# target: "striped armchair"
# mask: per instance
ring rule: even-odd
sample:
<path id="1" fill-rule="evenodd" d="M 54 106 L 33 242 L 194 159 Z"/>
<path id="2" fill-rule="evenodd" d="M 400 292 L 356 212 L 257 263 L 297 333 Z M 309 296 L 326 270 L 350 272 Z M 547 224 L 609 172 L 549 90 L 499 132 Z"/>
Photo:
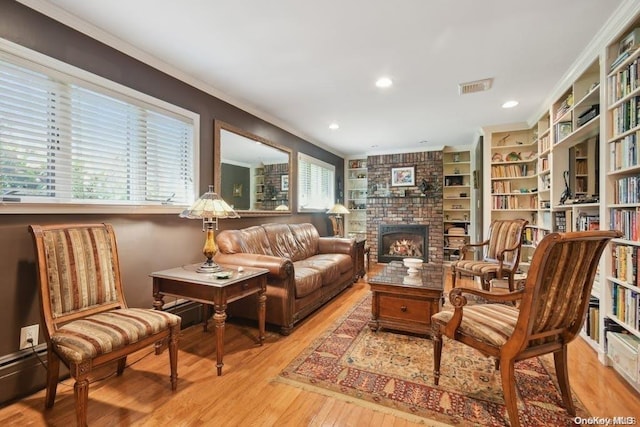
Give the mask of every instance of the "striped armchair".
<path id="1" fill-rule="evenodd" d="M 619 231 L 586 231 L 567 233 L 553 233 L 546 236 L 535 250 L 524 288 L 505 294 L 498 294 L 471 288 L 456 288 L 451 290 L 449 297 L 454 309 L 440 312 L 432 316 L 434 355 L 434 384 L 439 383 L 441 355 L 443 344 L 442 335 L 475 348 L 485 355 L 496 358 L 496 368 L 500 370 L 505 402 L 511 426 L 516 427 L 520 425 L 517 408 L 514 368 L 514 362 L 553 352 L 560 392 L 564 405 L 569 413 L 575 417 L 575 408 L 572 401 L 567 368 L 567 346 L 579 332 L 585 319 L 594 278 L 602 252 L 610 240 L 623 236 Z M 479 295 L 492 303 L 468 305 L 464 294 Z M 519 307 L 503 303 L 520 301 Z"/>
<path id="2" fill-rule="evenodd" d="M 106 224 L 33 226 L 29 227 L 35 243 L 42 315 L 45 326 L 48 368 L 45 405 L 48 409 L 54 404 L 59 374 L 59 360 L 69 367 L 70 374 L 75 380 L 74 386 L 77 426 L 87 426 L 87 408 L 89 377 L 93 369 L 117 360 L 117 374 L 121 375 L 125 368 L 127 355 L 155 343 L 157 355 L 168 339 L 171 388 L 175 391 L 177 384 L 177 351 L 181 320 L 179 316 L 151 309 L 127 308 L 121 284 L 115 236 L 112 227 Z"/>
<path id="3" fill-rule="evenodd" d="M 513 220 L 492 220 L 489 230 L 489 238 L 484 242 L 464 245 L 461 249 L 461 259 L 451 264 L 452 285 L 455 289 L 457 279 L 462 275 L 480 277 L 483 290 L 489 290 L 492 278 L 507 278 L 510 291 L 514 290 L 514 277 L 519 265 L 523 231 L 528 222 L 522 218 Z M 469 254 L 477 248 L 483 248 L 483 254 L 481 260 L 468 259 Z"/>

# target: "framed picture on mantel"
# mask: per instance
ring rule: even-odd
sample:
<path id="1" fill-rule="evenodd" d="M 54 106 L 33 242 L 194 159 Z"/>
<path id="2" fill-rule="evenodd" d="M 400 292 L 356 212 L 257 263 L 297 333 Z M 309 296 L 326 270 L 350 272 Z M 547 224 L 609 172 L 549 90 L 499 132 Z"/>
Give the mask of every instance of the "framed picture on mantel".
<path id="1" fill-rule="evenodd" d="M 412 167 L 404 167 L 392 168 L 391 185 L 394 186 L 415 186 L 415 167 L 411 166 Z"/>

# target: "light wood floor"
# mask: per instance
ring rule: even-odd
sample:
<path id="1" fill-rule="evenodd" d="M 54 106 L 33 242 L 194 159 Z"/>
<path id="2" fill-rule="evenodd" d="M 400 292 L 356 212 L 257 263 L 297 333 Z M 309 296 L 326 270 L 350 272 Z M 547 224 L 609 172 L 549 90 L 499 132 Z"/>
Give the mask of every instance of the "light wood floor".
<path id="1" fill-rule="evenodd" d="M 269 331 L 264 346 L 258 346 L 255 339 L 257 327 L 227 323 L 223 376 L 216 377 L 214 337 L 212 332 L 204 333 L 199 325 L 184 329 L 180 342 L 178 391 L 172 393 L 169 386 L 167 353 L 157 356 L 146 350 L 130 357 L 128 362 L 133 364 L 122 376 L 94 382 L 90 387 L 88 414 L 90 426 L 132 425 L 193 426 L 209 425 L 236 426 L 409 426 L 417 425 L 400 418 L 273 381 L 280 371 L 314 339 L 370 290 L 365 280 L 361 280 L 297 327 L 290 336 L 284 337 Z M 640 396 L 611 369 L 600 364 L 593 350 L 578 338 L 570 347 L 570 374 L 572 387 L 592 415 L 601 417 L 632 416 L 640 421 Z M 0 409 L 0 426 L 75 426 L 72 380 L 66 380 L 59 385 L 56 403 L 52 409 L 44 411 L 44 391 L 39 392 Z M 106 370 L 98 375 L 109 375 Z"/>

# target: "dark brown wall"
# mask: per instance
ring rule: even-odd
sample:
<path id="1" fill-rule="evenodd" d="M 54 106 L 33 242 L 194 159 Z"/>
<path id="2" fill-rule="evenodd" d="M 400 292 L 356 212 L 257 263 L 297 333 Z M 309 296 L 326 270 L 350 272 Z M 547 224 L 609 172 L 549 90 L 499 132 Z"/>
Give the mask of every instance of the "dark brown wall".
<path id="1" fill-rule="evenodd" d="M 250 185 L 250 180 L 251 168 L 223 163 L 221 165 L 222 174 L 225 178 L 221 185 L 220 196 L 231 205 L 234 209 L 243 210 L 251 209 L 250 202 L 251 194 L 254 190 Z M 240 194 L 235 194 L 235 186 L 240 186 Z"/>
<path id="2" fill-rule="evenodd" d="M 201 261 L 204 238 L 199 221 L 181 219 L 174 215 L 0 215 L 0 300 L 5 302 L 0 314 L 0 357 L 18 351 L 20 327 L 40 322 L 38 295 L 35 278 L 34 254 L 27 226 L 32 223 L 85 222 L 109 222 L 114 225 L 118 242 L 123 280 L 129 305 L 150 307 L 152 302 L 150 271 Z M 200 114 L 200 193 L 213 181 L 213 120 L 219 119 L 292 149 L 294 157 L 301 151 L 335 165 L 337 175 L 342 179 L 343 159 L 317 147 L 285 131 L 201 91 L 11 0 L 0 0 L 0 37 L 53 57 L 129 87 Z M 313 222 L 322 234 L 326 236 L 325 214 L 310 215 L 291 215 L 266 218 L 242 218 L 237 220 L 221 221 L 219 229 L 236 228 L 267 222 Z"/>

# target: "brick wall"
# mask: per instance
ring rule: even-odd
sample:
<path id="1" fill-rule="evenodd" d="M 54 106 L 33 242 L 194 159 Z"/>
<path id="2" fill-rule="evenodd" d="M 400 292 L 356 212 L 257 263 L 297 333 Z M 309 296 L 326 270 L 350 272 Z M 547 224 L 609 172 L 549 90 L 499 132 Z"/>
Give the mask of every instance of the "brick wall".
<path id="1" fill-rule="evenodd" d="M 441 185 L 443 178 L 443 157 L 441 151 L 427 151 L 423 152 L 373 156 L 367 157 L 368 181 L 367 216 L 367 242 L 370 249 L 370 256 L 372 261 L 377 262 L 378 246 L 378 225 L 383 224 L 424 224 L 429 226 L 428 258 L 430 263 L 440 266 L 443 261 L 443 209 Z M 391 169 L 397 167 L 415 167 L 415 186 L 391 186 Z M 418 187 L 423 179 L 440 189 L 435 197 L 425 197 Z M 436 268 L 442 278 L 442 269 Z"/>

